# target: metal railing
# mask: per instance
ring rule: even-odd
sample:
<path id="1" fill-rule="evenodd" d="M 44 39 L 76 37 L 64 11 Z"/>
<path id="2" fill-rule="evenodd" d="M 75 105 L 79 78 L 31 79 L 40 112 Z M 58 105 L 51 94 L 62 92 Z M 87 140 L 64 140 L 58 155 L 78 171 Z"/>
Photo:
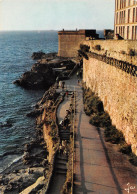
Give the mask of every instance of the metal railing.
<path id="1" fill-rule="evenodd" d="M 116 66 L 114 67 L 121 69 L 123 71 L 124 71 L 132 76 L 133 76 L 137 77 L 137 66 L 136 66 L 125 61 L 114 59 L 116 58 L 109 57 L 95 53 L 91 52 L 92 53 L 88 53 L 88 56 L 94 58 L 98 60 L 106 63 L 112 66 Z"/>

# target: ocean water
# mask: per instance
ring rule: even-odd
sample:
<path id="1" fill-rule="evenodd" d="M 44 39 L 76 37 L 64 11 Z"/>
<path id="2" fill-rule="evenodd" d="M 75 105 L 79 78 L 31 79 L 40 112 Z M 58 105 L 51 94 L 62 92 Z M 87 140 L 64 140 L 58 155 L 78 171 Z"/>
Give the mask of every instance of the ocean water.
<path id="1" fill-rule="evenodd" d="M 29 118 L 25 115 L 31 111 L 36 103 L 43 95 L 44 91 L 26 90 L 20 87 L 13 84 L 12 82 L 20 77 L 25 71 L 29 70 L 34 62 L 31 58 L 32 53 L 36 52 L 41 50 L 47 53 L 52 52 L 57 52 L 58 48 L 58 36 L 56 31 L 44 31 L 38 32 L 35 31 L 31 32 L 0 32 L 0 173 L 8 166 L 15 162 L 22 157 L 23 151 L 23 146 L 25 142 L 29 142 L 31 138 L 35 137 L 35 119 Z"/>
<path id="2" fill-rule="evenodd" d="M 34 62 L 31 58 L 32 53 L 36 52 L 41 50 L 46 53 L 58 51 L 58 35 L 56 31 L 43 31 L 39 32 L 33 31 L 28 32 L 0 32 L 0 172 L 1 172 L 13 163 L 18 161 L 22 157 L 23 153 L 23 147 L 25 143 L 30 141 L 31 138 L 35 137 L 35 119 L 29 118 L 25 115 L 33 110 L 34 105 L 40 100 L 44 92 L 44 91 L 27 90 L 13 84 L 13 81 L 19 78 L 25 71 L 29 70 Z M 103 37 L 103 31 L 97 31 L 100 35 L 100 37 Z"/>

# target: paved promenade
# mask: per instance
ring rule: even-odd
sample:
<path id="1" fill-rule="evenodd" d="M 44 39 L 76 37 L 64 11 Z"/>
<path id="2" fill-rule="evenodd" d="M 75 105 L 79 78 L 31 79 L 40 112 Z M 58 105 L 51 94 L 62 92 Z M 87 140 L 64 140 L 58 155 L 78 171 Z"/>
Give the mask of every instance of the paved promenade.
<path id="1" fill-rule="evenodd" d="M 83 108 L 82 95 L 82 91 L 79 89 L 77 97 L 77 130 L 76 147 L 75 168 L 75 180 L 74 193 L 94 193 L 109 194 L 120 193 L 120 187 L 118 183 L 114 181 L 116 177 L 113 177 L 113 173 L 112 173 L 107 160 L 99 133 L 95 127 L 89 124 L 89 117 L 84 114 Z"/>
<path id="2" fill-rule="evenodd" d="M 87 194 L 91 193 L 104 194 L 117 194 L 124 193 L 122 194 L 133 193 L 137 193 L 137 168 L 132 166 L 129 162 L 126 156 L 120 153 L 117 146 L 109 143 L 104 142 L 103 134 L 103 130 L 97 128 L 89 124 L 89 117 L 84 113 L 83 106 L 83 102 L 82 91 L 81 86 L 78 85 L 76 77 L 72 79 L 67 81 L 66 80 L 67 89 L 71 91 L 76 90 L 76 107 L 77 111 L 76 116 L 76 137 L 75 144 L 76 150 L 75 157 L 75 161 L 74 168 L 75 166 L 74 187 L 74 193 L 78 194 L 80 193 Z"/>

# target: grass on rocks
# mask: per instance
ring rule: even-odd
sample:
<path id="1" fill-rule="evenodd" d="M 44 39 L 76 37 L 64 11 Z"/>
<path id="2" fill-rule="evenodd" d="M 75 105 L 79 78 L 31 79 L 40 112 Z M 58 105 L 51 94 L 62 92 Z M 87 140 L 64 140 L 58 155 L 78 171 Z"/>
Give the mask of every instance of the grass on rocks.
<path id="1" fill-rule="evenodd" d="M 119 151 L 129 156 L 129 160 L 133 165 L 137 166 L 137 156 L 134 156 L 136 155 L 132 153 L 131 146 L 126 143 L 122 132 L 116 129 L 116 128 L 112 123 L 111 119 L 108 113 L 104 111 L 103 103 L 102 102 L 99 98 L 99 97 L 94 94 L 91 90 L 86 88 L 87 87 L 83 87 L 83 93 L 84 109 L 85 113 L 89 116 L 90 116 L 90 124 L 94 125 L 94 126 L 103 128 L 105 129 L 104 133 L 105 141 L 110 142 L 114 144 L 119 144 Z"/>

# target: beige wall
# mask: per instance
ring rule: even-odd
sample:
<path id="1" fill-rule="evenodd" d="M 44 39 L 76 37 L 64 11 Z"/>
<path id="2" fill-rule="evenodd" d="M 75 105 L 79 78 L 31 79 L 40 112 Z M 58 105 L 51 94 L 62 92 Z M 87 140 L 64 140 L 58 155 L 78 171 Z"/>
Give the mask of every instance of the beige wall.
<path id="1" fill-rule="evenodd" d="M 137 56 L 131 57 L 129 54 L 129 52 L 131 49 L 136 51 L 137 54 L 137 41 L 125 40 L 90 40 L 88 41 L 84 41 L 83 44 L 90 46 L 90 50 L 91 52 L 95 52 L 102 55 L 106 54 L 106 56 L 114 58 L 118 60 L 120 60 L 125 61 L 137 66 Z M 100 45 L 101 46 L 101 50 L 99 51 L 98 52 L 95 48 L 96 45 Z"/>
<path id="2" fill-rule="evenodd" d="M 103 62 L 93 58 L 89 58 L 89 60 L 84 59 L 83 70 L 83 81 L 86 82 L 86 86 L 92 89 L 100 98 L 103 102 L 105 110 L 108 112 L 111 118 L 114 125 L 116 125 L 117 129 L 122 131 L 125 137 L 127 143 L 132 145 L 132 150 L 137 156 L 137 108 L 136 110 L 137 104 L 137 77 L 132 76 L 123 71 Z"/>
<path id="3" fill-rule="evenodd" d="M 85 39 L 85 35 L 81 35 L 75 34 L 77 35 L 73 34 L 75 35 L 71 34 L 62 34 L 60 35 L 59 33 L 58 38 L 58 56 L 65 57 L 76 57 L 78 54 L 78 50 L 80 45 Z"/>

